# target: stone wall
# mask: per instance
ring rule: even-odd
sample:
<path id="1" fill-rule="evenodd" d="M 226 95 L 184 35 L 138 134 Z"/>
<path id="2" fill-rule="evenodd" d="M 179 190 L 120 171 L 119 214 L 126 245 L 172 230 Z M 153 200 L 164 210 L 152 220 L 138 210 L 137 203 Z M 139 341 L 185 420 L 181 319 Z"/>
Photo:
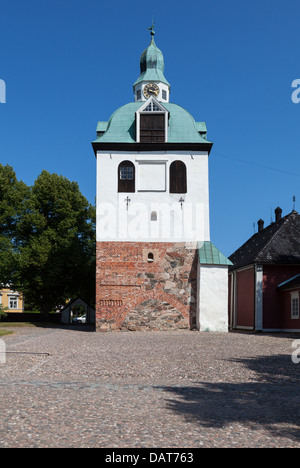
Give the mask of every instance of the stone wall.
<path id="1" fill-rule="evenodd" d="M 157 330 L 195 328 L 196 324 L 197 268 L 197 250 L 188 248 L 184 243 L 101 242 L 97 242 L 96 309 L 96 330 L 101 331 L 126 330 Z"/>
<path id="2" fill-rule="evenodd" d="M 182 313 L 177 309 L 168 303 L 168 302 L 155 299 L 148 299 L 136 307 L 132 311 L 128 313 L 122 325 L 122 329 L 127 329 L 131 331 L 138 330 L 151 330 L 155 331 L 162 330 L 170 330 L 175 328 L 180 329 L 188 329 L 188 324 Z"/>

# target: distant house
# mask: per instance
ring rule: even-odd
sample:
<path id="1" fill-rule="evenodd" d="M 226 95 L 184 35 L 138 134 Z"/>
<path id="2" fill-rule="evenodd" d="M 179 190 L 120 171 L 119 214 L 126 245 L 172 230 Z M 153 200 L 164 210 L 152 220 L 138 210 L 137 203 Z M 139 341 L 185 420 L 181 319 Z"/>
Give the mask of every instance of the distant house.
<path id="1" fill-rule="evenodd" d="M 11 312 L 18 313 L 23 313 L 24 311 L 24 299 L 22 293 L 21 293 L 11 290 L 9 286 L 2 286 L 4 287 L 0 287 L 0 303 L 7 313 Z"/>
<path id="2" fill-rule="evenodd" d="M 276 220 L 264 229 L 264 220 L 258 220 L 258 232 L 236 251 L 229 258 L 233 264 L 229 269 L 229 326 L 231 330 L 238 329 L 261 331 L 300 331 L 299 303 L 300 287 L 300 215 L 295 211 L 282 218 L 282 209 L 278 208 L 275 210 Z"/>

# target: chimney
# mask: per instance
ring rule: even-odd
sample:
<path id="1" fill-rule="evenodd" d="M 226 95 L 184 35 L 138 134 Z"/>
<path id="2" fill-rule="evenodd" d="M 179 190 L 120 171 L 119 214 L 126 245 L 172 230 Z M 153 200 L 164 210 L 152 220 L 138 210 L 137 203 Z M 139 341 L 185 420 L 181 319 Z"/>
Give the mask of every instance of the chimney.
<path id="1" fill-rule="evenodd" d="M 260 219 L 257 224 L 258 224 L 258 232 L 261 232 L 264 228 L 264 221 L 261 219 Z"/>
<path id="2" fill-rule="evenodd" d="M 281 220 L 282 214 L 282 209 L 279 207 L 278 206 L 275 210 L 275 221 L 277 222 Z"/>

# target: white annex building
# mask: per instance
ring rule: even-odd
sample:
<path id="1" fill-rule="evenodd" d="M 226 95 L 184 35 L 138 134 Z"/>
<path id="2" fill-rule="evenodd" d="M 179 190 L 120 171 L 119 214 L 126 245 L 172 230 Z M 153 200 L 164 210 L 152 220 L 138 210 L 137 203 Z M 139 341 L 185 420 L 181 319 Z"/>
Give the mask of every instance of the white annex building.
<path id="1" fill-rule="evenodd" d="M 210 241 L 208 164 L 212 143 L 207 140 L 207 130 L 204 122 L 196 122 L 189 112 L 178 105 L 170 102 L 170 85 L 164 75 L 164 59 L 154 40 L 154 31 L 151 27 L 151 43 L 140 57 L 140 75 L 133 86 L 134 101 L 116 110 L 108 122 L 99 122 L 97 128 L 97 139 L 92 143 L 97 162 L 97 266 L 96 289 L 96 330 L 107 331 L 120 329 L 139 330 L 192 329 L 219 331 L 228 331 L 228 267 L 231 263 Z"/>

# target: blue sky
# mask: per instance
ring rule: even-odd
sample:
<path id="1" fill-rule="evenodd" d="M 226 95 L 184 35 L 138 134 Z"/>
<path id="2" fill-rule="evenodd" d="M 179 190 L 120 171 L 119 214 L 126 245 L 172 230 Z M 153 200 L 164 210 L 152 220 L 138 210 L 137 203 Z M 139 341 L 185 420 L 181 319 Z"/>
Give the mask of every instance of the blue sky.
<path id="1" fill-rule="evenodd" d="M 82 193 L 94 204 L 96 190 L 95 159 L 91 144 L 96 135 L 96 125 L 99 120 L 107 120 L 118 107 L 133 100 L 132 86 L 139 74 L 139 57 L 150 41 L 148 29 L 154 15 L 157 45 L 164 53 L 166 77 L 171 84 L 171 100 L 187 109 L 197 121 L 206 121 L 208 129 L 208 138 L 214 143 L 210 163 L 211 241 L 226 255 L 230 255 L 255 232 L 252 224 L 262 217 L 268 225 L 277 206 L 282 207 L 284 216 L 293 210 L 293 196 L 296 195 L 296 209 L 300 209 L 300 105 L 292 102 L 292 81 L 300 78 L 300 4 L 299 0 L 219 0 L 153 1 L 49 0 L 2 0 L 0 15 L 0 78 L 6 82 L 6 104 L 0 104 L 0 163 L 12 165 L 18 177 L 30 186 L 44 168 L 78 182 Z"/>

